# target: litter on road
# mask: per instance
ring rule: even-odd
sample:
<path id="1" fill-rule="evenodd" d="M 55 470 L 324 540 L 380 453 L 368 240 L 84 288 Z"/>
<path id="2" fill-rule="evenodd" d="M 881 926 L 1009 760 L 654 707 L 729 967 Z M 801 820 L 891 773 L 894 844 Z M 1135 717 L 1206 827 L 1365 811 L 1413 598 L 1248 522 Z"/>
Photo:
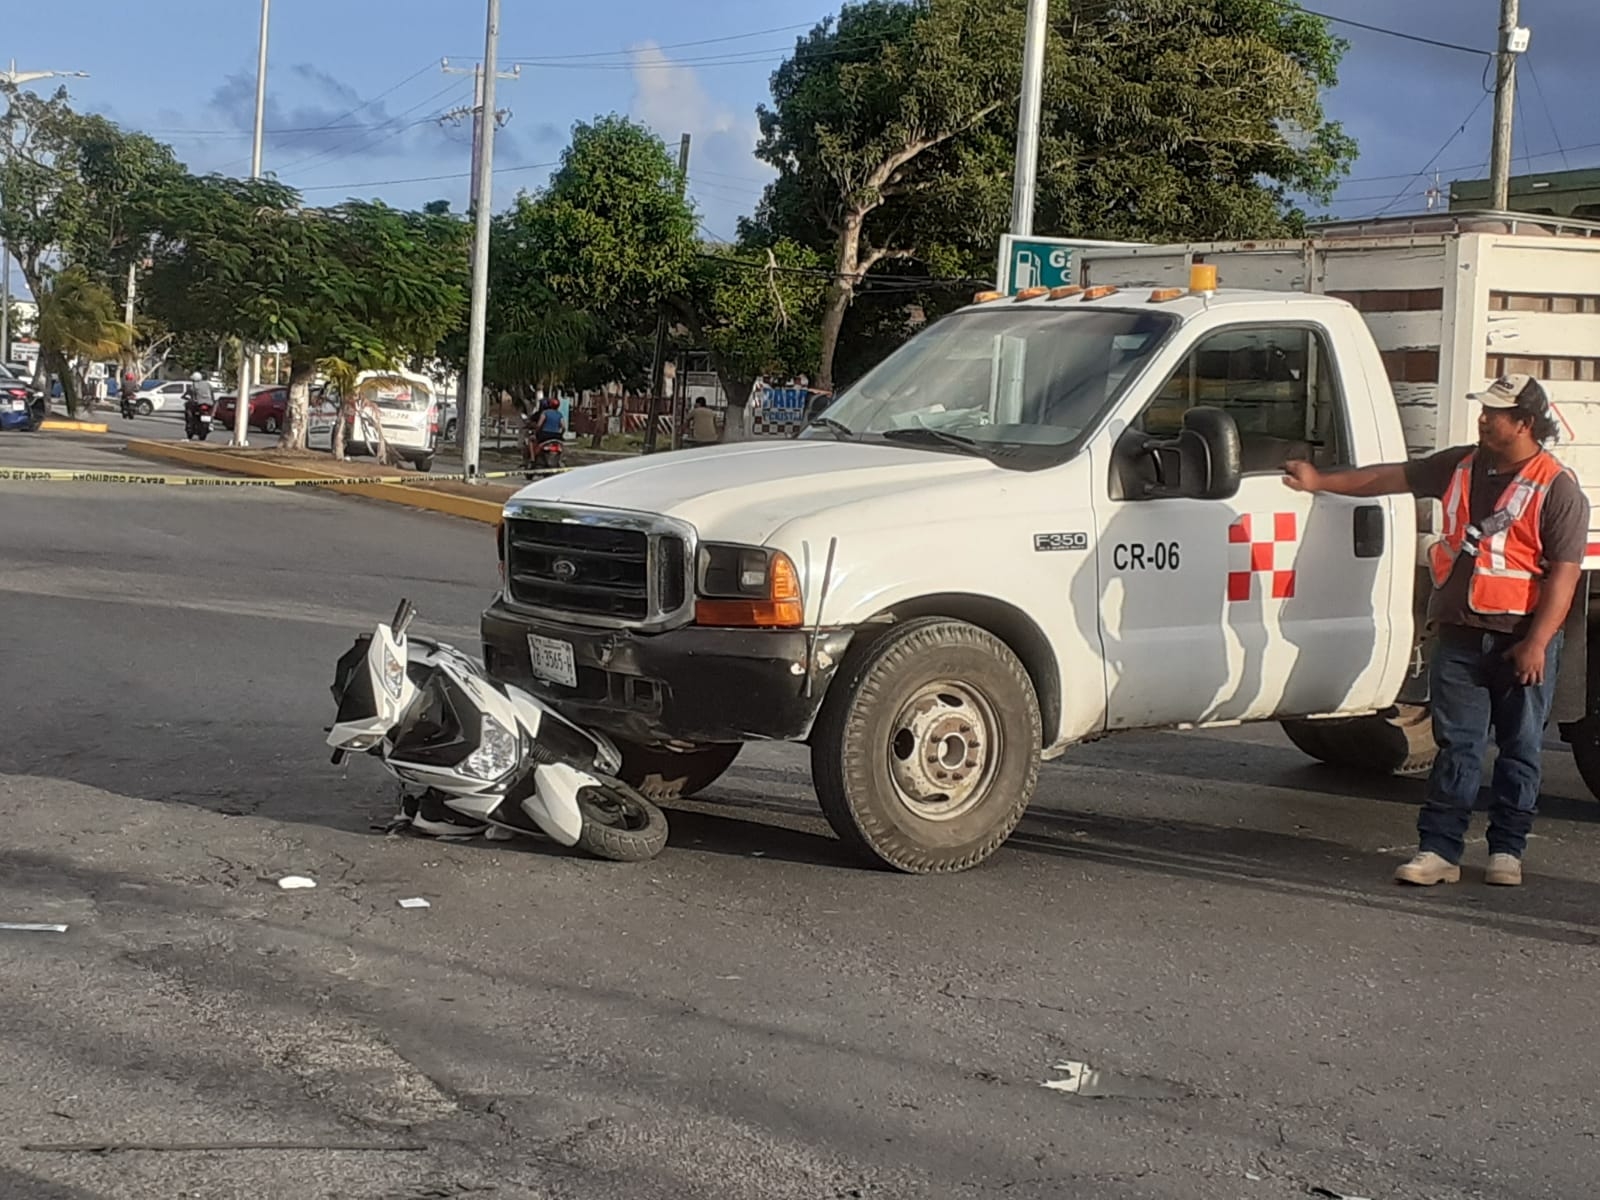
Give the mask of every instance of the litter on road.
<path id="1" fill-rule="evenodd" d="M 295 875 L 288 875 L 277 880 L 277 884 L 281 890 L 290 890 L 311 889 L 316 887 L 315 881 L 307 877 Z"/>
<path id="2" fill-rule="evenodd" d="M 0 922 L 0 930 L 23 932 L 45 932 L 64 933 L 69 929 L 66 924 Z"/>
<path id="3" fill-rule="evenodd" d="M 419 909 L 431 907 L 430 902 L 423 898 L 417 897 L 399 899 L 398 903 L 399 907 L 407 909 Z"/>

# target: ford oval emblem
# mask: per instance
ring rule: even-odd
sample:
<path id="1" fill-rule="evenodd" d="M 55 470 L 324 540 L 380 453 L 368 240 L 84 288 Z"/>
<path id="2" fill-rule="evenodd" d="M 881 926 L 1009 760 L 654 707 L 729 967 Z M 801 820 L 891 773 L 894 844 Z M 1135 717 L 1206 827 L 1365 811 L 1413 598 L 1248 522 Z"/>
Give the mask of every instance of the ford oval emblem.
<path id="1" fill-rule="evenodd" d="M 562 558 L 554 561 L 552 565 L 552 572 L 556 579 L 563 582 L 571 582 L 576 578 L 578 571 L 577 565 L 569 559 Z"/>

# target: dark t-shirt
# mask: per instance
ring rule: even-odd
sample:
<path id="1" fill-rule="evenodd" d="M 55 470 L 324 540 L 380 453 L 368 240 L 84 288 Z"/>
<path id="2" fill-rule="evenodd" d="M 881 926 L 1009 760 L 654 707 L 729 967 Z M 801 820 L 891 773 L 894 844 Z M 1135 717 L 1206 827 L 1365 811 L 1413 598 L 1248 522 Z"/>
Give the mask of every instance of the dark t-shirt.
<path id="1" fill-rule="evenodd" d="M 1544 562 L 1582 564 L 1587 550 L 1589 527 L 1589 503 L 1574 478 L 1564 473 L 1552 483 L 1541 508 L 1539 533 Z M 1428 615 L 1431 622 L 1509 633 L 1522 633 L 1531 623 L 1531 616 L 1483 615 L 1470 610 L 1469 585 L 1474 559 L 1465 555 L 1458 558 L 1449 580 L 1431 594 Z M 1412 493 L 1419 498 L 1442 500 L 1456 468 L 1473 447 L 1455 447 L 1406 464 L 1406 479 Z M 1469 513 L 1471 522 L 1482 525 L 1517 474 L 1516 469 L 1494 472 L 1482 455 L 1473 464 Z"/>

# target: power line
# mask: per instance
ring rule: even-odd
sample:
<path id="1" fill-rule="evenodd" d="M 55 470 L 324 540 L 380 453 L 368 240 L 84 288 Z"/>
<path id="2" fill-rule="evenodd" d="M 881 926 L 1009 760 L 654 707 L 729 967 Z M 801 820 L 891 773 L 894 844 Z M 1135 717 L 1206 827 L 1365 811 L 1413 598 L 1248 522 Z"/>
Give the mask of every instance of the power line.
<path id="1" fill-rule="evenodd" d="M 304 167 L 308 164 L 326 165 L 348 155 L 338 153 L 359 142 L 367 142 L 361 147 L 362 151 L 370 150 L 381 142 L 428 121 L 423 121 L 387 129 L 382 124 L 325 150 L 319 151 L 279 168 L 275 173 L 280 175 L 286 172 Z M 461 81 L 454 81 L 441 90 L 398 114 L 384 125 L 392 125 L 396 121 L 454 92 L 458 92 L 468 85 Z M 375 140 L 367 141 L 374 134 L 380 135 Z"/>
<path id="2" fill-rule="evenodd" d="M 279 135 L 287 133 L 300 134 L 326 132 L 348 128 L 368 129 L 373 127 L 363 125 L 345 126 L 341 123 L 386 98 L 432 69 L 432 62 L 371 98 L 363 101 L 348 112 L 344 113 L 321 126 L 290 130 L 268 130 L 263 132 L 272 135 Z M 241 133 L 236 136 L 254 136 L 248 133 Z"/>
<path id="3" fill-rule="evenodd" d="M 1433 169 L 1435 163 L 1466 130 L 1490 97 L 1490 93 L 1484 92 L 1480 97 L 1466 118 L 1446 140 L 1422 168 L 1411 177 L 1413 180 L 1424 177 Z M 1374 217 L 1381 216 L 1403 200 L 1411 189 L 1408 185 L 1382 208 L 1370 215 Z"/>
<path id="4" fill-rule="evenodd" d="M 370 180 L 332 184 L 314 185 L 296 189 L 302 193 L 348 189 L 395 186 L 408 184 L 466 179 L 471 177 L 472 171 L 417 177 L 382 180 Z M 495 167 L 493 173 L 497 175 L 559 167 L 559 161 L 553 161 L 508 167 Z"/>
<path id="5" fill-rule="evenodd" d="M 1570 162 L 1553 117 L 1553 112 L 1547 100 L 1532 61 L 1527 55 L 1523 55 L 1520 62 L 1527 67 L 1538 97 L 1550 127 L 1552 135 L 1565 168 L 1570 169 Z"/>
<path id="6" fill-rule="evenodd" d="M 1474 47 L 1444 41 L 1395 29 L 1332 15 L 1291 3 L 1290 7 L 1334 24 L 1360 29 L 1395 38 L 1475 56 L 1492 58 L 1494 53 Z"/>
<path id="7" fill-rule="evenodd" d="M 658 45 L 648 48 L 658 50 L 679 49 L 747 40 L 757 37 L 812 28 L 817 22 L 805 22 L 796 24 L 754 31 L 748 33 Z M 559 60 L 566 61 L 582 59 L 616 57 L 629 52 L 612 50 L 549 56 L 537 61 Z M 505 58 L 506 62 L 531 62 L 535 59 Z"/>

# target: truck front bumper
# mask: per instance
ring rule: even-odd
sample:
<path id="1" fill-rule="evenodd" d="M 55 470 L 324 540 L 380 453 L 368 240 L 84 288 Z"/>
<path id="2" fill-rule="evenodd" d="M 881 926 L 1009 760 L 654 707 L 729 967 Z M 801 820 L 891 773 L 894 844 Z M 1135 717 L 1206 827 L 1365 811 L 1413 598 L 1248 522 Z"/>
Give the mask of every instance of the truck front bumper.
<path id="1" fill-rule="evenodd" d="M 576 723 L 615 737 L 646 744 L 675 742 L 701 744 L 772 740 L 803 740 L 809 735 L 828 685 L 853 637 L 852 629 L 821 630 L 807 688 L 810 630 L 740 630 L 691 626 L 653 635 L 568 624 L 515 612 L 499 600 L 482 615 L 481 627 L 485 665 L 492 678 L 525 689 Z M 536 677 L 531 670 L 530 634 L 571 644 L 578 685 L 574 689 Z"/>

